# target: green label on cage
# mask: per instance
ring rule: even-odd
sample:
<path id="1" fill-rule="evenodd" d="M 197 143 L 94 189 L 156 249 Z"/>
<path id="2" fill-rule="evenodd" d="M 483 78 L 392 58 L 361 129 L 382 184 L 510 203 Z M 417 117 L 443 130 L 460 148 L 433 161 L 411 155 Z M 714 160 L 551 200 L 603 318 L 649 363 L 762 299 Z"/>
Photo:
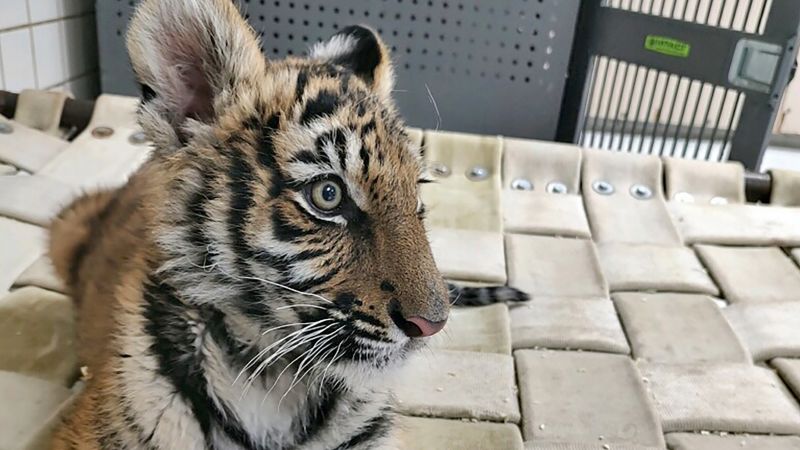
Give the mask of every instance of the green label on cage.
<path id="1" fill-rule="evenodd" d="M 687 58 L 690 52 L 691 46 L 689 43 L 668 37 L 652 35 L 647 35 L 645 42 L 645 48 L 648 50 L 670 56 L 683 58 Z"/>

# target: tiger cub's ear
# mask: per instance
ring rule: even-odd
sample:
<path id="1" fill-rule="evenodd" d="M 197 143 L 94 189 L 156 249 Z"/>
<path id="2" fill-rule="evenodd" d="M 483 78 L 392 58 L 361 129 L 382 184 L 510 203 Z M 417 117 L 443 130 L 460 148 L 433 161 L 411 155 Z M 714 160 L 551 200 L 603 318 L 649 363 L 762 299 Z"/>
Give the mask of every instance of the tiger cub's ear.
<path id="1" fill-rule="evenodd" d="M 178 146 L 191 132 L 191 119 L 204 123 L 212 122 L 220 111 L 233 102 L 239 90 L 244 86 L 254 86 L 257 79 L 265 74 L 266 62 L 252 28 L 243 19 L 231 0 L 144 0 L 136 9 L 127 34 L 127 46 L 135 72 L 144 90 L 144 103 L 139 116 L 142 124 L 156 142 L 169 147 Z"/>
<path id="2" fill-rule="evenodd" d="M 390 97 L 394 82 L 392 65 L 388 49 L 376 32 L 364 26 L 350 26 L 342 30 L 327 40 L 316 44 L 311 48 L 310 57 L 316 59 L 345 67 L 361 78 L 377 93 L 386 100 Z"/>

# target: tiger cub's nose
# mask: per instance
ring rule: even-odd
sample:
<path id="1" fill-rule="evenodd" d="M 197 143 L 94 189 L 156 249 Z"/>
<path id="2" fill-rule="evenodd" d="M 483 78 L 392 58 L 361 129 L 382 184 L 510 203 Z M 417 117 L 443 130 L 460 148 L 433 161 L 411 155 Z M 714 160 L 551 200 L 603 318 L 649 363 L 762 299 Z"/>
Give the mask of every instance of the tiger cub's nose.
<path id="1" fill-rule="evenodd" d="M 432 321 L 420 316 L 413 316 L 405 318 L 399 310 L 395 309 L 390 315 L 393 321 L 407 336 L 412 338 L 432 336 L 443 329 L 448 319 L 438 321 Z"/>

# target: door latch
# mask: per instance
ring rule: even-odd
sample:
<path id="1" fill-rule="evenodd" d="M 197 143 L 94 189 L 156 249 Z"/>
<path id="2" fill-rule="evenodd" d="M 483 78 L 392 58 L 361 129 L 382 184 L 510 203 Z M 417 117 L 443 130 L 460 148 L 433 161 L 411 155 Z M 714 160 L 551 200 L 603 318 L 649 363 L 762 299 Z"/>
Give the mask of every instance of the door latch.
<path id="1" fill-rule="evenodd" d="M 784 53 L 782 46 L 771 43 L 749 39 L 741 39 L 736 46 L 729 73 L 729 80 L 731 84 L 749 90 L 765 93 L 770 93 L 780 64 Z"/>

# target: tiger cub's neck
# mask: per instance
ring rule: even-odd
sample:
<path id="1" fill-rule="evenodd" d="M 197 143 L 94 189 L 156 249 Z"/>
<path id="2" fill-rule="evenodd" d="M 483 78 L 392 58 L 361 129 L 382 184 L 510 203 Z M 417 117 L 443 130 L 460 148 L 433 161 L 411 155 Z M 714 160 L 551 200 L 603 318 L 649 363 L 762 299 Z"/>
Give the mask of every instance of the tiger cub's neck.
<path id="1" fill-rule="evenodd" d="M 387 433 L 391 419 L 387 394 L 377 387 L 350 382 L 344 373 L 332 373 L 321 380 L 314 374 L 298 370 L 298 353 L 289 353 L 268 367 L 261 368 L 251 363 L 259 358 L 258 348 L 269 348 L 269 341 L 258 341 L 255 347 L 242 322 L 212 306 L 190 306 L 181 301 L 179 293 L 170 285 L 162 282 L 148 284 L 145 288 L 138 330 L 121 338 L 119 400 L 128 406 L 132 417 L 152 448 L 173 448 L 176 441 L 189 448 L 234 448 L 253 449 L 318 448 L 322 449 L 358 447 L 366 433 L 373 441 Z M 262 369 L 253 376 L 253 369 Z"/>

